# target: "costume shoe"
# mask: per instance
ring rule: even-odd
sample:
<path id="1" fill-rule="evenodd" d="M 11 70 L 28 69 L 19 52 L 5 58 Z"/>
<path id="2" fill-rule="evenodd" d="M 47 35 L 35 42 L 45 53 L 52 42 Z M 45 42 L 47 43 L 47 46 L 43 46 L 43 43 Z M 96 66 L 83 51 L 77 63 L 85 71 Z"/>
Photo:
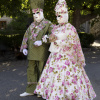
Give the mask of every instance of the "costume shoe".
<path id="1" fill-rule="evenodd" d="M 22 97 L 34 95 L 34 93 L 29 93 L 25 92 L 19 95 Z"/>

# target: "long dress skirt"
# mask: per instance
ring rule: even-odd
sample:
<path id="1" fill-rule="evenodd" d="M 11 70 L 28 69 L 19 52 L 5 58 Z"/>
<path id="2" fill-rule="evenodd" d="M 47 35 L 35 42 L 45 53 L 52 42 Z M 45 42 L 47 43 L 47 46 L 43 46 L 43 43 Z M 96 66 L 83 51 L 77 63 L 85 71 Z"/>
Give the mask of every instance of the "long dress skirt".
<path id="1" fill-rule="evenodd" d="M 68 55 L 56 53 L 51 53 L 47 61 L 43 71 L 36 88 L 34 92 L 35 94 L 39 94 L 41 95 L 43 99 L 50 100 L 94 100 L 92 99 L 96 97 L 96 95 L 91 84 L 89 79 L 83 67 L 81 67 L 76 63 L 71 61 Z"/>

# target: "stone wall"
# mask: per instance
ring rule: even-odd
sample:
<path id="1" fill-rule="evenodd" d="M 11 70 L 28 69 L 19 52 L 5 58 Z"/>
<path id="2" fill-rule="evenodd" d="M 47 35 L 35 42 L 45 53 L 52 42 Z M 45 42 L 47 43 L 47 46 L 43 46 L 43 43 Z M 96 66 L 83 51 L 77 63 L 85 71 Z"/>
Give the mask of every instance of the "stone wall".
<path id="1" fill-rule="evenodd" d="M 94 24 L 95 25 L 91 26 L 90 31 L 90 33 L 97 37 L 98 36 L 100 35 L 100 16 L 95 17 L 97 18 L 91 20 L 91 23 L 94 22 Z"/>

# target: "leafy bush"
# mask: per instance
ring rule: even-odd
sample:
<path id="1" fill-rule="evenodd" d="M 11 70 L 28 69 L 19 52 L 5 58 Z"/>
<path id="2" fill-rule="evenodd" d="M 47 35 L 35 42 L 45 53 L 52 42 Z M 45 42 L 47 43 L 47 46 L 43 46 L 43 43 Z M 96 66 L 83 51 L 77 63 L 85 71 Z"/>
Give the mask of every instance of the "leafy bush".
<path id="1" fill-rule="evenodd" d="M 87 48 L 91 46 L 90 45 L 94 42 L 95 39 L 93 35 L 92 34 L 84 33 L 78 33 L 79 35 L 80 41 L 83 48 Z"/>
<path id="2" fill-rule="evenodd" d="M 10 22 L 7 26 L 7 30 L 26 30 L 30 23 L 30 19 L 31 17 L 32 19 L 31 19 L 32 21 L 34 20 L 32 20 L 33 18 L 32 17 L 32 15 L 22 12 L 23 13 L 18 14 L 17 17 L 14 17 L 11 22 L 11 24 Z"/>
<path id="3" fill-rule="evenodd" d="M 23 37 L 23 36 L 25 32 L 25 30 L 21 30 L 19 31 L 13 30 L 15 31 L 0 31 L 0 42 L 1 46 L 2 44 L 6 46 L 6 47 L 14 50 L 15 48 L 19 48 L 21 44 Z M 8 35 L 8 33 L 9 33 L 9 34 Z"/>
<path id="4" fill-rule="evenodd" d="M 10 35 L 21 34 L 25 33 L 25 30 L 0 30 L 0 35 Z"/>

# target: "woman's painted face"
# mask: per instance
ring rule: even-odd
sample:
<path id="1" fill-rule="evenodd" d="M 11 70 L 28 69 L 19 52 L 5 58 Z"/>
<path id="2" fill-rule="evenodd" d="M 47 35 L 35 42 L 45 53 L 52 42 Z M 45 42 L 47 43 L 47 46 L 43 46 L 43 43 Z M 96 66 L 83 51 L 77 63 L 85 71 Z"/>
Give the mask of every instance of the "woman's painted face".
<path id="1" fill-rule="evenodd" d="M 34 10 L 33 11 L 33 16 L 35 21 L 39 22 L 44 18 L 43 11 L 42 11 L 38 9 Z"/>
<path id="2" fill-rule="evenodd" d="M 68 22 L 68 13 L 60 13 L 62 14 L 57 14 L 57 20 L 59 24 L 66 23 Z"/>

